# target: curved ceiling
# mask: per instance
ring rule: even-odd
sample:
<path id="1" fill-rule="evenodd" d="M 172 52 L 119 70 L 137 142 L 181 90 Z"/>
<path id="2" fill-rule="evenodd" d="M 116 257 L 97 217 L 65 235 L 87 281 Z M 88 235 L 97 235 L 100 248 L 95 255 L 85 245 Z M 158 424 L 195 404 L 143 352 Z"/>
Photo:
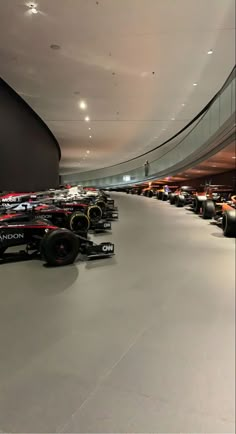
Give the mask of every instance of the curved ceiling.
<path id="1" fill-rule="evenodd" d="M 177 132 L 193 118 L 221 87 L 235 63 L 235 0 L 41 0 L 35 3 L 36 13 L 31 13 L 29 7 L 20 0 L 0 1 L 0 74 L 31 106 L 47 124 L 59 142 L 62 152 L 61 173 L 70 173 L 98 168 L 121 162 L 153 148 Z M 87 109 L 83 111 L 79 106 L 81 99 L 87 103 Z M 86 115 L 90 117 L 90 122 L 83 121 Z"/>

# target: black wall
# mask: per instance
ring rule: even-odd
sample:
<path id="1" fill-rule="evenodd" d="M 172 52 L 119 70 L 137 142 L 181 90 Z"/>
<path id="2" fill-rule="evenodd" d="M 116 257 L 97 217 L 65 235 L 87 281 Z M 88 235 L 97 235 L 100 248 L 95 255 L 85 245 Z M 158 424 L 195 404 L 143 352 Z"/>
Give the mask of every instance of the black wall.
<path id="1" fill-rule="evenodd" d="M 40 190 L 58 186 L 59 182 L 59 171 L 60 149 L 57 141 L 46 125 L 40 118 L 16 92 L 0 78 L 0 191 L 19 191 L 24 192 Z"/>

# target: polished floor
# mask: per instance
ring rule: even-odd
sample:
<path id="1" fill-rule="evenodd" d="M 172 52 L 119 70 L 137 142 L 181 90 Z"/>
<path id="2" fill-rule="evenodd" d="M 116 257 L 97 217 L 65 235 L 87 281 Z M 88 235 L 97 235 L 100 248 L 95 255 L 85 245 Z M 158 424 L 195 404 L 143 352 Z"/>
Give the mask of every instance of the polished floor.
<path id="1" fill-rule="evenodd" d="M 179 209 L 153 199 L 117 193 L 113 195 L 120 209 L 120 221 L 114 223 L 112 236 L 97 235 L 98 240 L 113 239 L 117 248 L 114 259 L 80 263 L 62 268 L 45 268 L 40 261 L 1 265 L 0 270 L 0 433 L 105 433 L 109 432 L 130 433 L 233 433 L 235 408 L 234 400 L 235 370 L 235 240 L 224 238 L 219 228 L 183 209 Z"/>

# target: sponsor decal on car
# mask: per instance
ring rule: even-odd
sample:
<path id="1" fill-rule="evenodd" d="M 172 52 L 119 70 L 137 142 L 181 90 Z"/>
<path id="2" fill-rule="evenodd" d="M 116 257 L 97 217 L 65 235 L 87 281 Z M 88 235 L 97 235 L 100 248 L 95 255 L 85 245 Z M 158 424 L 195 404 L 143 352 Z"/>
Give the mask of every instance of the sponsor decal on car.
<path id="1" fill-rule="evenodd" d="M 102 251 L 105 252 L 113 252 L 114 250 L 114 246 L 111 244 L 104 244 L 102 247 Z"/>
<path id="2" fill-rule="evenodd" d="M 45 214 L 41 215 L 42 218 L 47 219 L 51 219 L 52 217 L 52 215 L 47 214 L 43 215 Z"/>
<path id="3" fill-rule="evenodd" d="M 8 240 L 13 240 L 24 239 L 24 233 L 14 233 L 16 234 L 12 233 L 14 234 L 0 234 L 0 241 L 2 242 Z"/>
<path id="4" fill-rule="evenodd" d="M 105 223 L 107 222 L 104 223 L 104 228 L 111 228 L 111 224 L 109 222 Z"/>

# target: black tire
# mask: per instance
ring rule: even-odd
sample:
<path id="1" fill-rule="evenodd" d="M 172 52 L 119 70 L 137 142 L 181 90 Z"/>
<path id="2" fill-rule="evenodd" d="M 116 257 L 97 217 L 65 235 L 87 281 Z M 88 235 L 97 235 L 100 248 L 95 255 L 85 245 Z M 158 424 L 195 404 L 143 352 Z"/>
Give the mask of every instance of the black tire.
<path id="1" fill-rule="evenodd" d="M 157 195 L 157 199 L 160 200 L 162 200 L 163 196 L 163 192 L 161 191 L 159 191 Z"/>
<path id="2" fill-rule="evenodd" d="M 93 206 L 89 206 L 87 210 L 87 215 L 90 221 L 94 223 L 98 222 L 102 218 L 103 212 L 104 211 L 106 207 L 106 205 L 104 209 L 103 210 L 100 206 L 96 205 L 91 205 Z"/>
<path id="3" fill-rule="evenodd" d="M 79 252 L 79 238 L 74 234 L 70 231 L 66 229 L 58 229 L 51 231 L 47 232 L 42 240 L 41 245 L 40 251 L 42 256 L 49 265 L 56 266 L 61 266 L 68 265 L 74 262 Z"/>
<path id="4" fill-rule="evenodd" d="M 176 198 L 175 203 L 176 207 L 183 207 L 185 204 L 185 197 L 182 195 L 178 195 Z"/>
<path id="5" fill-rule="evenodd" d="M 236 210 L 228 210 L 223 213 L 222 227 L 224 235 L 224 236 L 229 237 L 236 237 Z"/>
<path id="6" fill-rule="evenodd" d="M 211 200 L 207 200 L 203 202 L 203 211 L 202 215 L 203 219 L 212 219 L 215 214 L 215 206 L 213 201 Z"/>
<path id="7" fill-rule="evenodd" d="M 151 189 L 148 193 L 148 197 L 151 198 L 153 197 L 153 192 Z"/>
<path id="8" fill-rule="evenodd" d="M 108 201 L 108 199 L 106 195 L 102 195 L 98 197 L 99 202 L 100 201 L 104 201 L 106 204 Z"/>
<path id="9" fill-rule="evenodd" d="M 201 200 L 197 197 L 195 197 L 193 201 L 193 209 L 194 213 L 199 214 L 201 209 L 202 207 L 203 209 L 203 204 L 205 201 L 205 199 Z"/>
<path id="10" fill-rule="evenodd" d="M 90 222 L 88 216 L 84 214 L 81 212 L 75 212 L 71 214 L 69 218 L 69 227 L 72 232 L 87 232 L 90 226 Z"/>
<path id="11" fill-rule="evenodd" d="M 106 202 L 105 204 L 104 200 L 100 199 L 95 202 L 95 206 L 98 206 L 103 212 L 106 208 Z"/>
<path id="12" fill-rule="evenodd" d="M 202 204 L 203 203 L 199 201 L 197 197 L 195 197 L 193 201 L 193 209 L 194 213 L 199 214 Z"/>
<path id="13" fill-rule="evenodd" d="M 168 200 L 168 196 L 165 192 L 164 194 L 163 192 L 162 201 L 167 201 Z"/>
<path id="14" fill-rule="evenodd" d="M 176 200 L 176 195 L 172 193 L 169 195 L 169 200 L 171 205 L 174 205 Z"/>
<path id="15" fill-rule="evenodd" d="M 2 249 L 0 246 L 0 259 L 2 257 L 6 250 L 7 249 L 2 247 Z"/>

